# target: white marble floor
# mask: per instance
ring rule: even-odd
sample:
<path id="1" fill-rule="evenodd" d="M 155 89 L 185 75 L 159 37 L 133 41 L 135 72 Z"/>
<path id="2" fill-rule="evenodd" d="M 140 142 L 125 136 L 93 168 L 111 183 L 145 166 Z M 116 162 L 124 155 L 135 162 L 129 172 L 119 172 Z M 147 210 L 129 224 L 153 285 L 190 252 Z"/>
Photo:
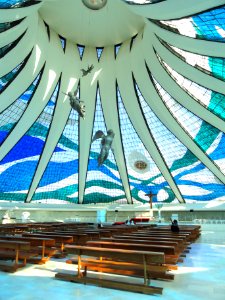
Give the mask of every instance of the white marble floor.
<path id="1" fill-rule="evenodd" d="M 179 269 L 175 272 L 175 280 L 170 282 L 156 281 L 152 281 L 152 285 L 163 287 L 163 294 L 154 296 L 115 290 L 57 280 L 54 277 L 56 272 L 64 270 L 74 271 L 75 266 L 66 264 L 63 260 L 50 261 L 44 265 L 29 265 L 25 268 L 13 274 L 4 273 L 0 271 L 0 300 L 75 300 L 145 300 L 149 299 L 184 300 L 200 300 L 202 299 L 225 300 L 225 225 L 203 225 L 202 235 L 196 243 L 192 244 L 192 248 L 182 264 L 179 265 Z M 128 280 L 137 280 L 133 278 Z"/>

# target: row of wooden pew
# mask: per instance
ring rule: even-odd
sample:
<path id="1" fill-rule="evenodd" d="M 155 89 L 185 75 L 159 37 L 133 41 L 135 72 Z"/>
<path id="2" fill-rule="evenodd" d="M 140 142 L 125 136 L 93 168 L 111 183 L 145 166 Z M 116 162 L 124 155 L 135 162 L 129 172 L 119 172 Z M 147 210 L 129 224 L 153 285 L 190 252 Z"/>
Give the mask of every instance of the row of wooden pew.
<path id="1" fill-rule="evenodd" d="M 49 260 L 52 256 L 57 257 L 67 256 L 67 263 L 74 263 L 79 270 L 73 274 L 62 273 L 60 272 L 56 274 L 56 278 L 70 281 L 88 283 L 106 287 L 115 288 L 150 294 L 161 294 L 163 288 L 152 286 L 150 282 L 152 278 L 160 280 L 173 280 L 174 275 L 171 271 L 177 269 L 177 263 L 182 262 L 189 251 L 191 243 L 195 241 L 200 235 L 200 226 L 180 226 L 180 233 L 172 233 L 169 226 L 136 225 L 134 226 L 112 226 L 108 225 L 101 228 L 97 228 L 96 224 L 63 223 L 41 224 L 27 224 L 23 226 L 18 226 L 10 231 L 9 226 L 5 231 L 0 227 L 0 259 L 4 259 L 4 255 L 1 257 L 1 250 L 15 243 L 14 260 L 14 266 L 11 271 L 16 270 L 19 265 L 19 260 L 22 260 L 22 266 L 26 265 L 26 262 L 39 263 L 44 263 Z M 89 271 L 123 275 L 143 278 L 143 283 L 138 282 L 130 284 L 126 282 L 89 276 Z M 1 240 L 4 244 L 2 249 Z"/>
<path id="2" fill-rule="evenodd" d="M 93 283 L 110 287 L 115 287 L 128 290 L 133 290 L 144 293 L 162 293 L 162 288 L 149 285 L 152 278 L 160 280 L 173 280 L 174 276 L 170 271 L 178 268 L 176 263 L 184 261 L 183 259 L 189 251 L 191 242 L 198 238 L 200 233 L 199 228 L 182 228 L 180 233 L 176 234 L 172 233 L 169 227 L 165 228 L 157 228 L 157 233 L 154 228 L 150 227 L 146 227 L 132 232 L 124 232 L 119 235 L 114 231 L 111 237 L 102 237 L 97 240 L 93 240 L 87 241 L 85 247 L 81 246 L 77 246 L 69 245 L 65 247 L 69 254 L 76 254 L 76 258 L 71 258 L 66 262 L 71 263 L 78 264 L 78 272 L 76 277 L 72 275 L 61 273 L 56 274 L 57 278 L 76 282 Z M 117 283 L 110 280 L 102 282 L 102 280 L 94 279 L 87 277 L 87 270 L 94 271 L 139 277 L 143 277 L 144 281 L 142 285 L 136 284 L 121 286 L 121 282 Z M 123 250 L 124 256 L 119 252 Z M 80 269 L 84 269 L 82 274 Z"/>

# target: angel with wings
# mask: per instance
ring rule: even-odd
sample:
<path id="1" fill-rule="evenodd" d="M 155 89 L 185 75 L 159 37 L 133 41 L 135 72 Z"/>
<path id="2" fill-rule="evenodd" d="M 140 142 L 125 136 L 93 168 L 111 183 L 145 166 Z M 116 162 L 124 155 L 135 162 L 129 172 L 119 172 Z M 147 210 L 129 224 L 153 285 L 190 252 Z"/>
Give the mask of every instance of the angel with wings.
<path id="1" fill-rule="evenodd" d="M 90 74 L 94 67 L 93 63 L 92 65 L 89 66 L 88 64 L 88 68 L 85 70 L 86 69 L 81 69 L 82 73 L 82 77 L 83 77 L 89 74 L 89 72 Z"/>
<path id="2" fill-rule="evenodd" d="M 79 90 L 78 86 L 77 89 L 73 92 L 75 93 L 70 92 L 68 93 L 69 94 L 63 93 L 69 97 L 70 104 L 72 108 L 78 112 L 79 116 L 83 118 L 84 120 L 85 118 L 85 107 L 84 102 L 79 99 L 77 95 L 78 95 L 78 88 Z"/>
<path id="3" fill-rule="evenodd" d="M 101 166 L 107 158 L 109 153 L 109 151 L 111 148 L 112 143 L 115 135 L 113 131 L 114 130 L 108 130 L 106 135 L 100 130 L 98 130 L 95 134 L 92 140 L 92 142 L 93 142 L 98 139 L 101 138 L 101 149 L 100 153 L 98 157 L 98 166 Z"/>

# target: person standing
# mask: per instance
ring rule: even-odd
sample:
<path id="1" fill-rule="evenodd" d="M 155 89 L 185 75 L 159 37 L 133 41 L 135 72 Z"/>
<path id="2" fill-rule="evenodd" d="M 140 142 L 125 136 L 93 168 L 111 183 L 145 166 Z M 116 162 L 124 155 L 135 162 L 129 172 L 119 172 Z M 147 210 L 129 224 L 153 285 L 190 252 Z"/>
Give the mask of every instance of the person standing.
<path id="1" fill-rule="evenodd" d="M 174 232 L 179 232 L 180 231 L 179 227 L 178 222 L 177 220 L 173 220 L 173 222 L 171 219 L 172 224 L 171 225 L 171 231 Z"/>

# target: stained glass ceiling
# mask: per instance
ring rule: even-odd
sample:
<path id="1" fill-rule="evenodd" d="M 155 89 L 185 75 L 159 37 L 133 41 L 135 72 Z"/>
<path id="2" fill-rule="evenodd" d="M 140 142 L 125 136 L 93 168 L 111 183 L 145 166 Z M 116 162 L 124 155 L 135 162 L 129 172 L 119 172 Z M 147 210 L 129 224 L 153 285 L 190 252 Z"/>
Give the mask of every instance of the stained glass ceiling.
<path id="1" fill-rule="evenodd" d="M 155 194 L 154 202 L 168 203 L 225 200 L 225 68 L 225 0 L 188 1 L 184 0 L 156 1 L 136 1 L 108 0 L 100 10 L 91 10 L 80 1 L 67 0 L 67 6 L 62 0 L 25 1 L 0 1 L 0 201 L 91 204 L 97 203 L 148 203 L 148 192 Z M 100 167 L 97 160 L 102 146 L 100 138 L 92 143 L 93 136 L 100 130 L 106 135 L 110 128 L 115 134 L 108 156 Z M 76 91 L 79 100 L 84 101 L 86 114 L 83 120 L 71 106 L 67 93 Z M 93 69 L 85 75 L 81 69 L 86 70 L 93 65 Z"/>

